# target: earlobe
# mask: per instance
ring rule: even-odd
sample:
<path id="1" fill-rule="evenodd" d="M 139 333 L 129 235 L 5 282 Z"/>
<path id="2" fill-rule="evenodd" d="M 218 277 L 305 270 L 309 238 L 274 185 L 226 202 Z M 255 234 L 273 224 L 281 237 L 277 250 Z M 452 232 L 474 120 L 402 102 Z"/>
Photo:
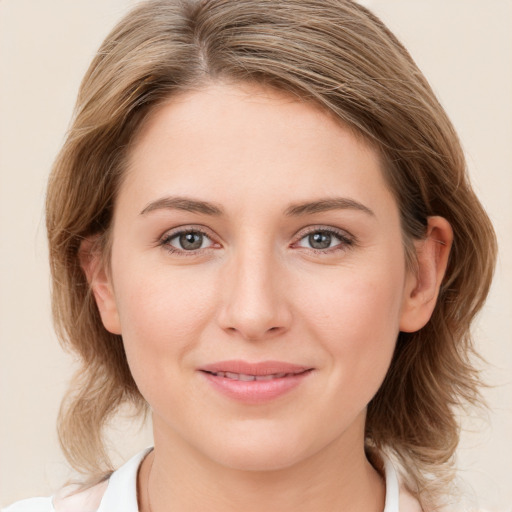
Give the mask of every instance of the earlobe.
<path id="1" fill-rule="evenodd" d="M 98 237 L 90 237 L 83 240 L 80 246 L 79 253 L 80 264 L 85 274 L 91 290 L 94 296 L 104 327 L 110 332 L 114 334 L 121 334 L 121 327 L 114 291 L 109 273 L 106 268 L 102 252 L 98 246 Z"/>
<path id="2" fill-rule="evenodd" d="M 414 242 L 417 260 L 417 268 L 415 272 L 410 271 L 406 281 L 400 324 L 400 330 L 404 332 L 415 332 L 422 328 L 429 320 L 433 312 L 438 297 L 441 284 L 445 274 L 448 263 L 449 255 L 453 239 L 453 231 L 448 221 L 442 217 L 434 216 L 428 218 L 427 234 L 424 239 Z"/>

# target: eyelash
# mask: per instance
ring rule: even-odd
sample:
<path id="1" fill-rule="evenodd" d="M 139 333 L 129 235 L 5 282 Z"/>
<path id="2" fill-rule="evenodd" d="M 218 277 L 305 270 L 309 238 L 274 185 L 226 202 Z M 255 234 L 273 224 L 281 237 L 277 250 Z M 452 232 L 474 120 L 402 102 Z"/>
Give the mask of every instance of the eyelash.
<path id="1" fill-rule="evenodd" d="M 327 234 L 334 237 L 339 240 L 339 243 L 334 246 L 323 249 L 320 249 L 301 247 L 316 254 L 325 255 L 335 253 L 341 251 L 345 251 L 356 244 L 356 238 L 346 232 L 331 227 L 319 226 L 312 226 L 310 227 L 298 234 L 296 241 L 291 244 L 292 247 L 296 247 L 301 241 L 315 233 Z"/>
<path id="2" fill-rule="evenodd" d="M 324 255 L 347 250 L 356 243 L 356 239 L 351 235 L 344 231 L 335 229 L 331 227 L 317 226 L 310 226 L 306 231 L 302 231 L 290 245 L 293 248 L 302 248 L 319 255 Z M 158 244 L 170 253 L 180 256 L 195 256 L 211 249 L 216 243 L 213 238 L 207 231 L 200 227 L 191 226 L 186 228 L 178 228 L 165 234 L 159 239 Z M 180 249 L 172 246 L 170 243 L 173 239 L 187 234 L 200 234 L 205 237 L 213 244 L 209 247 L 192 250 Z M 301 241 L 315 233 L 327 234 L 334 237 L 340 241 L 334 246 L 323 249 L 319 249 L 297 246 Z"/>
<path id="3" fill-rule="evenodd" d="M 158 245 L 162 246 L 167 252 L 180 256 L 196 256 L 211 248 L 211 246 L 194 250 L 190 250 L 180 249 L 172 246 L 170 243 L 173 239 L 177 238 L 183 235 L 192 234 L 200 234 L 212 242 L 212 246 L 216 244 L 213 238 L 208 232 L 200 227 L 191 226 L 183 229 L 179 228 L 163 235 L 159 240 Z"/>

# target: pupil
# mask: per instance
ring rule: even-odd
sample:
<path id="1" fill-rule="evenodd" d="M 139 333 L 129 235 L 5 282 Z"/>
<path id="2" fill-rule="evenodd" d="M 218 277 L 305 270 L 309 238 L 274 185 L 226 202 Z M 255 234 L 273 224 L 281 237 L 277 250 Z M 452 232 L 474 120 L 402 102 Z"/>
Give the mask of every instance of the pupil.
<path id="1" fill-rule="evenodd" d="M 199 233 L 186 233 L 179 237 L 180 244 L 184 249 L 188 250 L 192 250 L 199 249 L 202 244 L 203 235 Z"/>
<path id="2" fill-rule="evenodd" d="M 331 241 L 331 234 L 317 232 L 313 234 L 309 235 L 309 242 L 312 248 L 319 249 L 324 249 L 330 247 Z"/>

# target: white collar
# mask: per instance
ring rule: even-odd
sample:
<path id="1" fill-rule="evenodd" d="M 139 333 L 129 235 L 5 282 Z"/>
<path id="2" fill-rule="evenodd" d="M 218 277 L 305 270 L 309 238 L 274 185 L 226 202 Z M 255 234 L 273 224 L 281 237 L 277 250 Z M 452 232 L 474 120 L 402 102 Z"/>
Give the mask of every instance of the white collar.
<path id="1" fill-rule="evenodd" d="M 137 476 L 140 465 L 152 448 L 148 448 L 134 456 L 110 476 L 107 487 L 102 498 L 97 512 L 115 512 L 121 510 L 124 512 L 139 512 L 137 497 Z M 385 507 L 383 512 L 399 512 L 400 492 L 399 483 L 396 470 L 389 459 L 384 458 L 384 467 L 386 487 Z M 78 496 L 83 495 L 84 501 L 80 500 L 83 504 L 89 493 L 86 491 L 72 497 L 76 500 Z M 56 506 L 57 512 L 67 509 Z"/>
<path id="2" fill-rule="evenodd" d="M 392 463 L 388 458 L 384 458 L 384 467 L 386 487 L 385 503 L 385 507 L 383 512 L 399 512 L 399 499 L 400 491 L 398 478 L 397 473 Z"/>
<path id="3" fill-rule="evenodd" d="M 148 448 L 133 457 L 111 475 L 108 486 L 104 494 L 97 512 L 113 512 L 117 511 L 130 512 L 139 512 L 137 496 L 137 477 L 139 468 L 142 462 L 152 448 Z"/>

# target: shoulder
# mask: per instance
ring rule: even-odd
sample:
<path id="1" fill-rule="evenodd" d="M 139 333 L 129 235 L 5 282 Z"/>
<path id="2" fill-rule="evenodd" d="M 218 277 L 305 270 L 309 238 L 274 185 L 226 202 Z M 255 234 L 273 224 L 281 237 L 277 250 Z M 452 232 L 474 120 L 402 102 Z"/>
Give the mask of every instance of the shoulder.
<path id="1" fill-rule="evenodd" d="M 5 508 L 1 508 L 1 512 L 54 512 L 52 502 L 52 498 L 32 498 L 19 501 Z"/>
<path id="2" fill-rule="evenodd" d="M 52 497 L 44 498 L 34 498 L 17 502 L 1 510 L 1 512 L 110 512 L 115 509 L 124 512 L 138 512 L 137 497 L 137 475 L 140 463 L 151 450 L 150 448 L 139 453 L 133 457 L 107 479 L 89 488 L 85 488 L 75 485 L 65 487 Z"/>
<path id="3" fill-rule="evenodd" d="M 64 488 L 53 497 L 25 499 L 17 502 L 1 510 L 1 512 L 96 512 L 100 505 L 103 496 L 108 485 L 108 481 L 103 482 L 85 490 L 77 492 L 77 486 L 69 486 Z"/>
<path id="4" fill-rule="evenodd" d="M 416 498 L 403 486 L 400 487 L 399 508 L 400 512 L 422 512 L 422 508 Z"/>
<path id="5" fill-rule="evenodd" d="M 106 480 L 85 490 L 78 491 L 78 487 L 74 486 L 67 487 L 58 492 L 53 499 L 53 504 L 54 508 L 51 512 L 95 512 L 99 509 L 101 502 L 110 481 Z"/>

